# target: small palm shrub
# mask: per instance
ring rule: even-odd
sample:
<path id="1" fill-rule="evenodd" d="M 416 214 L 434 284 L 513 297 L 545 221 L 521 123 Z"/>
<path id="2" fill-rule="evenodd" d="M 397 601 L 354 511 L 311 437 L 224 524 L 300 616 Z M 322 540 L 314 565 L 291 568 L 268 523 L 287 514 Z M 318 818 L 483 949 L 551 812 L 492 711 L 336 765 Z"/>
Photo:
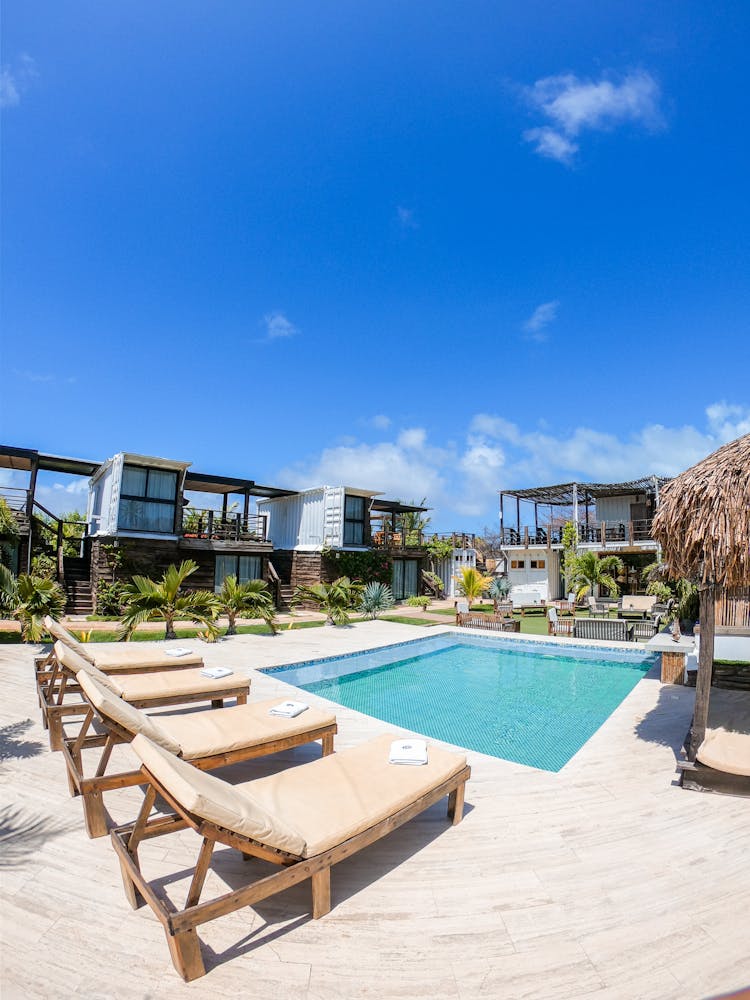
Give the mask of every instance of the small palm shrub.
<path id="1" fill-rule="evenodd" d="M 391 588 L 386 584 L 373 581 L 366 585 L 362 593 L 360 601 L 359 608 L 372 619 L 376 619 L 379 613 L 393 607 L 395 600 Z"/>
<path id="2" fill-rule="evenodd" d="M 311 604 L 326 615 L 326 624 L 344 625 L 350 622 L 348 611 L 353 607 L 363 588 L 361 584 L 353 583 L 348 577 L 344 576 L 334 580 L 331 584 L 319 583 L 309 586 L 297 586 L 291 602 L 292 610 L 303 604 Z"/>
<path id="3" fill-rule="evenodd" d="M 455 577 L 464 596 L 468 599 L 469 603 L 480 599 L 488 590 L 492 583 L 492 578 L 484 575 L 474 568 L 464 568 L 461 572 L 460 576 Z"/>
<path id="4" fill-rule="evenodd" d="M 261 618 L 269 627 L 274 635 L 276 631 L 275 624 L 276 611 L 271 593 L 266 582 L 259 579 L 238 583 L 236 576 L 228 576 L 224 580 L 222 588 L 215 598 L 219 613 L 227 615 L 228 621 L 227 635 L 236 635 L 236 620 L 238 616 L 253 618 Z"/>
<path id="5" fill-rule="evenodd" d="M 20 623 L 23 642 L 40 642 L 44 633 L 43 619 L 47 614 L 58 620 L 65 614 L 66 596 L 61 586 L 54 581 L 23 574 L 13 581 L 11 577 L 10 591 L 6 584 L 2 587 L 6 595 L 5 600 L 12 604 L 12 614 Z"/>
<path id="6" fill-rule="evenodd" d="M 154 619 L 165 619 L 165 639 L 176 639 L 174 625 L 176 620 L 189 620 L 200 624 L 210 631 L 216 630 L 214 623 L 217 612 L 217 604 L 214 594 L 207 591 L 193 591 L 181 592 L 182 586 L 187 578 L 199 568 L 193 560 L 184 560 L 180 566 L 170 565 L 158 581 L 142 576 L 134 576 L 124 590 L 125 611 L 120 624 L 120 638 L 129 640 L 139 624 Z"/>

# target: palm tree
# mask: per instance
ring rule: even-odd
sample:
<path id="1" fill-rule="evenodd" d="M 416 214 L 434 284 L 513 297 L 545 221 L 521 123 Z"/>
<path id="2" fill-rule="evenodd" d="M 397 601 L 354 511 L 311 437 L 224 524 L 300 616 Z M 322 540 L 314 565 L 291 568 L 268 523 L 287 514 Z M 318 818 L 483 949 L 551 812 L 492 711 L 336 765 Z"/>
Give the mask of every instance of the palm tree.
<path id="1" fill-rule="evenodd" d="M 0 583 L 3 593 L 3 603 L 12 608 L 12 616 L 20 621 L 23 642 L 39 642 L 44 634 L 43 619 L 47 615 L 59 620 L 65 612 L 66 596 L 61 586 L 54 581 L 23 574 L 15 581 L 4 574 Z"/>
<path id="2" fill-rule="evenodd" d="M 614 575 L 624 569 L 623 561 L 617 556 L 598 557 L 597 553 L 590 551 L 586 551 L 575 557 L 572 567 L 572 584 L 576 593 L 576 599 L 580 600 L 589 592 L 593 595 L 595 587 L 604 587 L 614 597 L 618 597 L 619 591 Z"/>
<path id="3" fill-rule="evenodd" d="M 362 594 L 359 607 L 364 612 L 369 615 L 371 619 L 376 619 L 379 612 L 392 608 L 395 603 L 395 601 L 391 588 L 386 584 L 375 582 L 371 582 L 366 585 Z"/>
<path id="4" fill-rule="evenodd" d="M 175 620 L 190 620 L 201 624 L 210 632 L 215 630 L 214 621 L 218 610 L 215 595 L 207 591 L 189 591 L 181 594 L 180 590 L 186 579 L 199 568 L 193 560 L 184 560 L 180 566 L 170 565 L 158 582 L 143 576 L 134 576 L 124 590 L 124 601 L 126 609 L 120 624 L 120 637 L 129 640 L 138 625 L 149 620 L 164 618 L 165 622 L 165 639 L 176 639 L 174 624 Z"/>
<path id="5" fill-rule="evenodd" d="M 464 595 L 468 600 L 470 605 L 473 601 L 478 600 L 490 587 L 492 583 L 492 578 L 484 575 L 474 568 L 465 568 L 461 570 L 461 575 L 454 578 L 458 581 Z"/>
<path id="6" fill-rule="evenodd" d="M 319 583 L 309 586 L 297 586 L 291 602 L 292 610 L 304 603 L 312 603 L 322 612 L 326 614 L 326 624 L 333 625 L 342 625 L 349 624 L 350 618 L 347 612 L 352 606 L 362 590 L 362 585 L 353 583 L 348 577 L 344 576 L 337 579 L 330 584 Z"/>
<path id="7" fill-rule="evenodd" d="M 504 600 L 510 591 L 510 582 L 506 576 L 492 578 L 491 582 L 488 588 L 488 594 L 492 599 L 495 612 L 497 612 L 497 608 L 498 602 Z"/>
<path id="8" fill-rule="evenodd" d="M 226 615 L 229 622 L 226 635 L 236 635 L 236 619 L 239 615 L 251 618 L 260 618 L 270 627 L 272 634 L 276 633 L 275 623 L 276 611 L 267 583 L 259 579 L 250 580 L 239 584 L 235 575 L 224 578 L 222 589 L 215 597 L 219 613 Z"/>

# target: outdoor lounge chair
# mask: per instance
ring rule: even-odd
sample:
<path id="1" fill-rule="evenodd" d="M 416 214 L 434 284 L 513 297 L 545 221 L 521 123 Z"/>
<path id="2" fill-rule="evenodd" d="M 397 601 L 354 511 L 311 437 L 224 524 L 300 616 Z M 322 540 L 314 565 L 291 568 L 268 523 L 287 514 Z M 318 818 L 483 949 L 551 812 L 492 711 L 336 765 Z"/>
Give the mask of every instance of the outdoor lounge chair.
<path id="1" fill-rule="evenodd" d="M 649 640 L 659 631 L 660 625 L 660 616 L 656 615 L 654 618 L 646 620 L 636 621 L 631 624 L 631 639 L 634 641 L 641 639 Z"/>
<path id="2" fill-rule="evenodd" d="M 750 795 L 750 691 L 711 687 L 708 718 L 705 736 L 697 751 L 695 762 L 683 762 L 678 765 L 682 773 L 681 780 L 683 787 Z"/>
<path id="3" fill-rule="evenodd" d="M 621 617 L 629 617 L 646 618 L 650 613 L 653 606 L 656 602 L 656 597 L 652 595 L 624 595 L 621 599 L 618 612 Z"/>
<path id="4" fill-rule="evenodd" d="M 548 622 L 548 635 L 554 635 L 573 636 L 575 620 L 570 618 L 564 619 L 559 619 L 556 607 L 550 607 L 547 612 Z"/>
<path id="5" fill-rule="evenodd" d="M 87 832 L 92 839 L 108 833 L 107 816 L 103 801 L 103 792 L 144 783 L 140 770 L 106 774 L 113 749 L 117 744 L 130 743 L 139 732 L 203 771 L 321 740 L 323 756 L 333 753 L 337 725 L 334 713 L 309 708 L 293 719 L 270 715 L 270 709 L 279 703 L 277 699 L 181 715 L 152 716 L 148 715 L 124 701 L 90 674 L 80 670 L 77 680 L 88 703 L 88 711 L 77 737 L 64 740 L 62 748 L 72 795 L 81 795 Z M 83 771 L 83 753 L 92 748 L 103 748 L 94 777 L 85 777 Z M 93 722 L 101 724 L 92 732 Z"/>
<path id="6" fill-rule="evenodd" d="M 174 967 L 187 982 L 206 974 L 195 928 L 211 919 L 255 904 L 309 878 L 312 882 L 312 916 L 317 919 L 331 910 L 330 867 L 386 835 L 448 795 L 448 813 L 456 825 L 462 818 L 465 784 L 471 773 L 464 756 L 430 744 L 426 766 L 401 766 L 388 763 L 392 733 L 364 744 L 270 776 L 232 786 L 214 775 L 197 770 L 140 734 L 130 746 L 140 759 L 149 785 L 141 812 L 134 823 L 112 831 L 112 841 L 121 866 L 126 896 L 134 908 L 147 901 L 163 925 Z M 199 833 L 202 842 L 184 908 L 179 909 L 163 896 L 164 878 L 151 881 L 141 872 L 137 849 L 141 841 L 188 827 Z M 216 844 L 238 849 L 242 854 L 280 865 L 282 870 L 269 876 L 264 872 L 248 884 L 204 903 L 199 900 Z M 158 792 L 175 811 L 172 815 L 149 817 Z"/>
<path id="7" fill-rule="evenodd" d="M 613 641 L 628 641 L 631 624 L 621 619 L 595 618 L 575 618 L 573 635 L 577 638 Z"/>
<path id="8" fill-rule="evenodd" d="M 213 707 L 221 707 L 225 699 L 235 697 L 239 705 L 246 703 L 250 684 L 249 678 L 234 674 L 216 679 L 205 676 L 200 669 L 152 672 L 143 674 L 123 673 L 107 675 L 61 642 L 56 642 L 54 650 L 59 669 L 47 682 L 40 685 L 39 691 L 43 722 L 49 733 L 50 749 L 61 750 L 63 735 L 63 726 L 65 718 L 86 715 L 87 703 L 80 699 L 76 676 L 81 670 L 91 674 L 121 698 L 138 708 L 175 705 L 210 701 Z M 69 694 L 76 696 L 72 701 L 66 699 Z"/>
<path id="9" fill-rule="evenodd" d="M 178 657 L 170 654 L 167 647 L 153 643 L 80 643 L 71 632 L 54 619 L 48 616 L 44 620 L 45 626 L 55 641 L 60 641 L 106 673 L 120 671 L 132 673 L 158 670 L 203 667 L 203 658 L 192 650 Z"/>
<path id="10" fill-rule="evenodd" d="M 477 628 L 494 631 L 520 632 L 520 620 L 502 615 L 497 615 L 480 612 L 469 611 L 464 613 L 459 611 L 456 616 L 456 625 L 460 627 Z"/>

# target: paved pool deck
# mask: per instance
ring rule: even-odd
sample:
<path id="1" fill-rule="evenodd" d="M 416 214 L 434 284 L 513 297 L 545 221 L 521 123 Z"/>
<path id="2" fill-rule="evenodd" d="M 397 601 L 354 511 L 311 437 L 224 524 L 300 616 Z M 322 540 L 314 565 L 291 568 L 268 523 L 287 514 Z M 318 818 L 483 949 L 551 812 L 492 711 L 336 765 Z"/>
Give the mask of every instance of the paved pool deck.
<path id="1" fill-rule="evenodd" d="M 692 716 L 693 689 L 661 685 L 652 670 L 568 765 L 556 775 L 472 752 L 465 820 L 451 828 L 441 804 L 332 870 L 332 912 L 318 921 L 311 920 L 309 884 L 202 926 L 200 931 L 208 975 L 185 985 L 173 970 L 161 927 L 149 908 L 132 911 L 126 902 L 109 839 L 87 839 L 78 800 L 69 797 L 62 755 L 49 753 L 33 689 L 32 658 L 39 647 L 0 646 L 0 783 L 2 787 L 2 967 L 0 987 L 4 1000 L 41 997 L 136 998 L 209 997 L 310 1000 L 524 998 L 704 998 L 750 985 L 750 800 L 689 792 L 676 786 L 675 760 Z M 252 677 L 251 699 L 289 696 L 291 688 L 261 668 L 376 647 L 442 632 L 380 621 L 351 626 L 284 632 L 275 637 L 247 635 L 200 647 L 207 664 L 223 664 Z M 197 857 L 198 837 L 187 831 L 143 845 L 143 866 L 153 875 L 188 872 Z M 225 770 L 228 780 L 246 779 L 315 758 L 319 751 L 309 746 Z M 341 750 L 394 727 L 346 708 L 337 709 Z M 209 875 L 204 897 L 235 887 L 253 866 L 229 850 L 217 853 L 217 870 Z M 119 823 L 133 818 L 143 797 L 137 788 L 109 794 L 112 815 Z M 123 746 L 117 754 L 132 763 L 131 751 Z"/>

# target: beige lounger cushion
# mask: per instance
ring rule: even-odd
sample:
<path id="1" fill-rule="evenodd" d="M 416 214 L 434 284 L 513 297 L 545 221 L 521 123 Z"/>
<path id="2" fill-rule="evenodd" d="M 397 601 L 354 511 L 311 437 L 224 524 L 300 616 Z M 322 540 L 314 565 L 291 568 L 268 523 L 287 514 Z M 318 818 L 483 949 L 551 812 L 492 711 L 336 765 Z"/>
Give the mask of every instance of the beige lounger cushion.
<path id="1" fill-rule="evenodd" d="M 750 776 L 750 692 L 717 688 L 712 688 L 710 694 L 708 723 L 705 737 L 697 753 L 697 758 L 701 763 L 726 773 L 743 776 Z"/>
<path id="2" fill-rule="evenodd" d="M 44 624 L 50 634 L 55 640 L 63 643 L 73 650 L 80 656 L 92 663 L 94 662 L 91 654 L 87 652 L 83 644 L 76 640 L 72 633 L 50 616 L 44 617 Z"/>
<path id="3" fill-rule="evenodd" d="M 216 711 L 208 711 L 179 716 L 166 716 L 160 719 L 160 725 L 180 747 L 182 759 L 190 760 L 208 757 L 265 743 L 287 737 L 295 737 L 306 732 L 336 724 L 335 714 L 311 708 L 292 720 L 270 715 L 268 710 L 279 703 L 279 697 L 271 700 L 229 707 Z"/>
<path id="4" fill-rule="evenodd" d="M 305 840 L 298 831 L 279 821 L 256 804 L 252 797 L 213 775 L 199 770 L 138 734 L 131 746 L 145 766 L 182 806 L 185 810 L 219 826 L 264 844 L 298 856 L 305 850 Z"/>
<path id="5" fill-rule="evenodd" d="M 183 696 L 189 697 L 204 694 L 208 697 L 219 698 L 227 689 L 242 688 L 249 691 L 250 681 L 237 673 L 221 678 L 212 678 L 204 676 L 199 668 L 183 670 L 148 673 L 144 674 L 118 674 L 116 679 L 109 675 L 108 680 L 118 688 L 121 697 L 129 701 L 154 701 Z"/>
<path id="6" fill-rule="evenodd" d="M 186 810 L 227 829 L 302 857 L 312 857 L 360 833 L 397 812 L 463 769 L 466 764 L 465 755 L 451 752 L 430 744 L 428 750 L 429 762 L 426 766 L 401 766 L 388 764 L 390 745 L 396 734 L 388 734 L 362 745 L 277 774 L 232 786 L 211 775 L 200 772 L 200 781 L 191 777 L 198 773 L 183 761 L 169 755 L 139 735 L 131 745 L 144 764 Z"/>
<path id="7" fill-rule="evenodd" d="M 653 605 L 656 601 L 656 597 L 651 595 L 625 595 L 622 599 L 622 611 L 650 611 Z"/>
<path id="8" fill-rule="evenodd" d="M 176 754 L 180 753 L 180 747 L 160 725 L 159 721 L 128 704 L 97 680 L 89 671 L 82 670 L 77 674 L 77 679 L 86 697 L 103 718 L 110 720 L 134 735 L 140 733 L 170 752 Z"/>
<path id="9" fill-rule="evenodd" d="M 122 693 L 119 684 L 103 673 L 86 658 L 80 655 L 73 649 L 61 641 L 57 641 L 54 646 L 55 655 L 59 662 L 69 670 L 76 675 L 81 672 L 85 672 L 96 678 L 101 685 L 118 695 Z"/>
<path id="10" fill-rule="evenodd" d="M 150 644 L 138 642 L 138 643 L 95 644 L 96 650 L 86 649 L 86 655 L 101 669 L 109 673 L 132 670 L 134 668 L 144 668 L 183 669 L 188 666 L 203 667 L 203 659 L 199 654 L 192 652 L 180 657 L 173 657 L 166 654 L 165 647 L 155 647 Z"/>

